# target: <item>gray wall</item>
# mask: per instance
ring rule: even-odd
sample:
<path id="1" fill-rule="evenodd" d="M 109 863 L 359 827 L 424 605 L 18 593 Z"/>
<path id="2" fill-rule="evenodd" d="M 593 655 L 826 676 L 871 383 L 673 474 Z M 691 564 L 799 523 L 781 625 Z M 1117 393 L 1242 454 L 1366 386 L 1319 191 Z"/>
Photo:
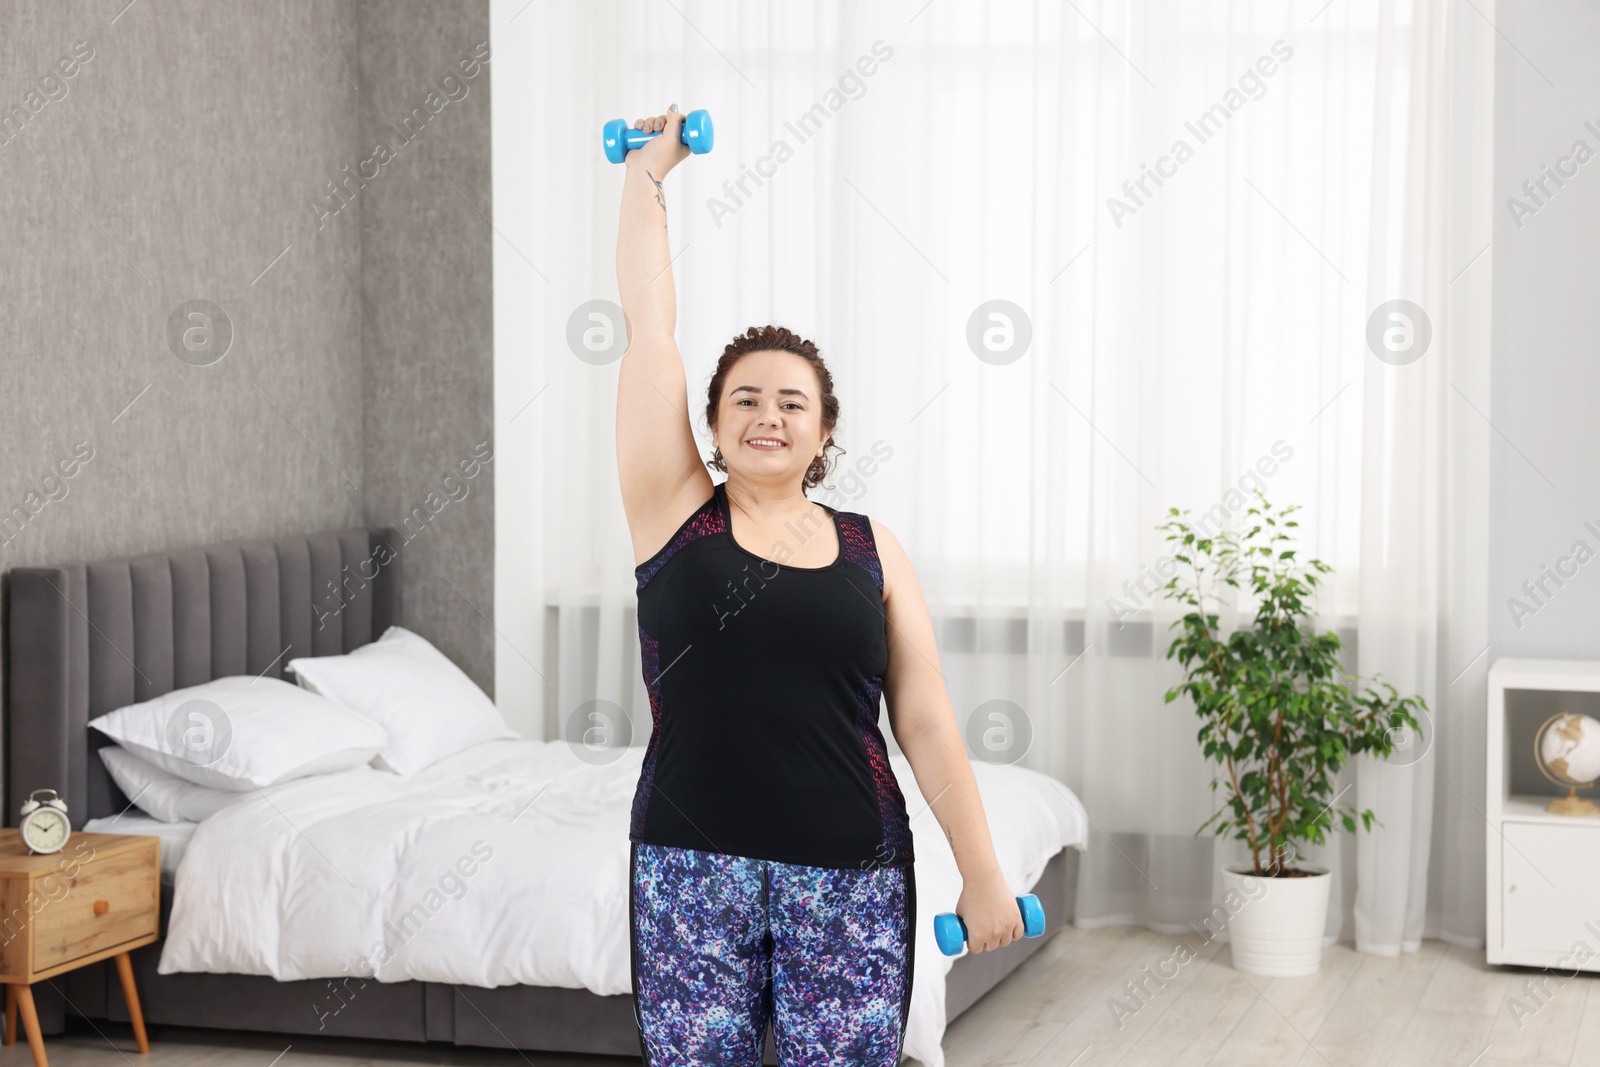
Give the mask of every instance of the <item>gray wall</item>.
<path id="1" fill-rule="evenodd" d="M 1600 8 L 1590 0 L 1500 0 L 1495 21 L 1503 36 L 1497 52 L 1495 284 L 1492 419 L 1495 426 L 1491 495 L 1490 658 L 1505 656 L 1600 659 L 1600 466 L 1600 298 L 1600 156 L 1584 164 L 1558 188 L 1549 180 L 1537 206 L 1521 189 L 1523 181 L 1536 181 L 1580 140 L 1600 155 L 1600 70 L 1593 58 L 1600 35 Z M 1562 566 L 1577 573 L 1558 586 L 1544 574 L 1581 539 L 1596 558 Z M 1514 196 L 1536 209 L 1518 226 L 1506 204 Z M 1520 587 L 1545 578 L 1537 603 Z M 1513 597 L 1533 611 L 1529 615 L 1510 603 Z"/>
<path id="2" fill-rule="evenodd" d="M 15 0 L 0 7 L 0 411 L 1 568 L 384 522 L 402 530 L 405 618 L 492 693 L 492 472 L 480 462 L 492 447 L 488 64 L 469 80 L 455 66 L 488 39 L 488 0 L 276 0 L 272 4 L 201 0 Z M 227 352 L 169 344 L 169 317 L 191 299 L 217 304 L 233 331 Z M 327 187 L 371 156 L 377 138 L 399 150 L 342 208 Z M 70 78 L 60 72 L 78 41 L 80 59 Z"/>
<path id="3" fill-rule="evenodd" d="M 360 307 L 365 519 L 397 528 L 404 581 L 404 616 L 493 697 L 493 353 L 489 79 L 494 65 L 489 54 L 489 0 L 360 0 L 359 9 L 361 68 L 359 159 L 368 159 L 380 141 L 397 152 L 355 196 L 351 207 L 362 206 Z M 343 211 L 326 224 L 330 232 L 344 217 Z"/>

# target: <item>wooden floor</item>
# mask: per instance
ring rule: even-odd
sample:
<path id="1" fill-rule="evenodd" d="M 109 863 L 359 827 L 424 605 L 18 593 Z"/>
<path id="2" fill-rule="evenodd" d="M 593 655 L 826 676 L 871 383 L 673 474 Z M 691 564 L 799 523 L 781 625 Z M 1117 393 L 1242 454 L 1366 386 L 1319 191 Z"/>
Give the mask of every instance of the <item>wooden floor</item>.
<path id="1" fill-rule="evenodd" d="M 1600 974 L 1562 981 L 1533 968 L 1489 967 L 1481 951 L 1427 940 L 1419 952 L 1397 958 L 1362 955 L 1345 943 L 1326 949 L 1317 976 L 1273 979 L 1245 975 L 1231 968 L 1227 945 L 1189 937 L 1196 954 L 1162 967 L 1182 939 L 1134 927 L 1111 927 L 1082 931 L 1068 926 L 1040 953 L 967 1012 L 947 1031 L 944 1046 L 948 1067 L 1009 1064 L 1065 1067 L 1218 1065 L 1222 1067 L 1360 1067 L 1424 1065 L 1490 1067 L 1530 1064 L 1600 1067 Z M 1162 988 L 1149 980 L 1142 1008 L 1123 987 L 1143 976 L 1146 965 L 1152 973 L 1178 973 Z M 1535 999 L 1522 985 L 1543 980 L 1549 987 Z M 1519 1019 L 1512 1013 L 1511 998 L 1519 998 L 1530 1010 Z M 1108 1005 L 1114 999 L 1130 1010 L 1118 1020 Z"/>
<path id="2" fill-rule="evenodd" d="M 1080 930 L 1067 926 L 1038 954 L 954 1022 L 943 1042 L 948 1067 L 1102 1067 L 1108 1065 L 1315 1067 L 1558 1065 L 1600 1067 L 1600 974 L 1564 980 L 1533 968 L 1488 967 L 1482 953 L 1428 940 L 1420 952 L 1399 958 L 1366 957 L 1344 944 L 1325 950 L 1321 972 L 1309 978 L 1263 979 L 1232 970 L 1226 945 L 1187 940 L 1200 950 L 1185 962 L 1175 958 L 1163 969 L 1174 976 L 1162 987 L 1147 977 L 1172 955 L 1181 939 L 1130 926 Z M 609 1067 L 639 1062 L 634 1059 L 456 1048 L 452 1046 L 305 1037 L 151 1026 L 151 1056 L 140 1058 L 128 1026 L 73 1019 L 71 1032 L 46 1041 L 52 1067 L 248 1065 L 252 1067 L 364 1067 L 379 1064 L 458 1065 L 477 1067 Z M 0 1067 L 21 1067 L 32 1063 L 25 1040 L 0 1049 Z M 1141 1005 L 1123 985 L 1145 978 Z M 1115 1000 L 1128 1009 L 1118 1018 L 1108 1005 Z"/>

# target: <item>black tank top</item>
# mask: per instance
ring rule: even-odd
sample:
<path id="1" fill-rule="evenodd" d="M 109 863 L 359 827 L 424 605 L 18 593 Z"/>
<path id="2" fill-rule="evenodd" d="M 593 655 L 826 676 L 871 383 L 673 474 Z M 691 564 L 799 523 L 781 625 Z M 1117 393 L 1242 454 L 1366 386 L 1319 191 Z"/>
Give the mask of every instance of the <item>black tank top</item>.
<path id="1" fill-rule="evenodd" d="M 856 868 L 910 865 L 914 859 L 907 813 L 878 724 L 880 696 L 889 659 L 882 571 L 868 517 L 823 506 L 836 525 L 840 552 L 833 564 L 818 568 L 793 567 L 764 559 L 738 545 L 731 537 L 725 483 L 721 484 L 654 557 L 635 568 L 643 674 L 651 704 L 652 728 L 631 812 L 630 840 L 810 866 Z M 796 541 L 820 534 L 801 530 Z"/>

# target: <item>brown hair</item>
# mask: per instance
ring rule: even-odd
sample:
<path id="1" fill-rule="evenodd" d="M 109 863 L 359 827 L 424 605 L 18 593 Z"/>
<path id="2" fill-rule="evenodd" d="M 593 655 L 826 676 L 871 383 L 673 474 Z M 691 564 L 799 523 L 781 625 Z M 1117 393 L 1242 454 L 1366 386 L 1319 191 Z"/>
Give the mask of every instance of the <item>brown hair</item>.
<path id="1" fill-rule="evenodd" d="M 720 399 L 728 373 L 739 360 L 751 352 L 771 350 L 788 352 L 800 356 L 811 365 L 820 385 L 822 422 L 827 439 L 823 455 L 814 458 L 804 477 L 803 489 L 809 489 L 821 483 L 828 473 L 833 459 L 827 452 L 833 448 L 840 455 L 846 451 L 833 442 L 832 433 L 838 422 L 840 405 L 834 393 L 831 374 L 814 343 L 780 326 L 769 325 L 760 327 L 752 326 L 736 337 L 725 348 L 709 381 L 706 414 L 708 427 L 716 427 Z M 726 465 L 719 454 L 705 463 L 709 468 L 726 473 Z"/>

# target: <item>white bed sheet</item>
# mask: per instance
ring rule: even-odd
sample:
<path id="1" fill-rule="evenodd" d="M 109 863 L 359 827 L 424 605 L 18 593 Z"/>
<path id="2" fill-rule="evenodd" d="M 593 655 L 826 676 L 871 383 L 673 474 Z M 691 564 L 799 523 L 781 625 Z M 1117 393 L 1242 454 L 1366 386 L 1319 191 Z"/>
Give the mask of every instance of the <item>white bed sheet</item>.
<path id="1" fill-rule="evenodd" d="M 119 815 L 88 820 L 82 827 L 83 831 L 160 837 L 158 850 L 162 884 L 174 885 L 174 876 L 190 838 L 199 824 L 194 822 L 169 823 L 158 820 L 140 811 L 131 809 Z"/>
<path id="2" fill-rule="evenodd" d="M 270 975 L 281 981 L 352 975 L 389 982 L 411 979 L 485 987 L 518 984 L 584 988 L 606 996 L 630 991 L 628 823 L 644 750 L 634 746 L 603 767 L 580 760 L 565 743 L 519 739 L 482 742 L 409 779 L 368 766 L 274 786 L 269 796 L 252 794 L 192 829 L 181 859 L 159 973 L 198 972 Z M 1034 883 L 1051 857 L 1065 847 L 1087 848 L 1087 820 L 1078 799 L 1062 783 L 1027 768 L 973 764 L 1003 873 L 1019 895 Z M 933 938 L 933 915 L 954 909 L 961 881 L 947 842 L 923 801 L 905 757 L 890 760 L 912 813 L 919 916 L 912 1004 L 905 1051 L 931 1067 L 943 1067 L 944 986 L 953 958 L 941 955 Z"/>

